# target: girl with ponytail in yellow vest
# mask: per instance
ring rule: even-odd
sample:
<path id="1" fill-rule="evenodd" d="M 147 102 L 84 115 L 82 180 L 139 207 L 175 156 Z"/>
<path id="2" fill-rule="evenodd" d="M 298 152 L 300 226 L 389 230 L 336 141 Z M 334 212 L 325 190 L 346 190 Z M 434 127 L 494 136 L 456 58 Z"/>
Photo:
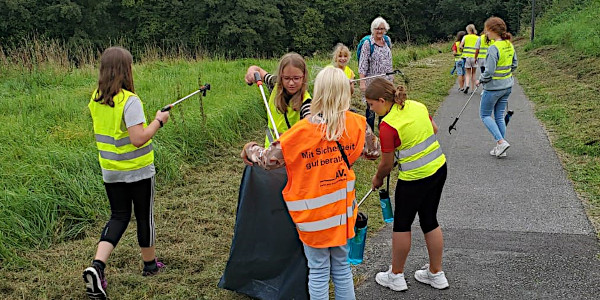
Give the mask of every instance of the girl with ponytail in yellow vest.
<path id="1" fill-rule="evenodd" d="M 394 87 L 392 83 L 383 79 L 375 79 L 367 89 L 365 95 L 372 110 L 383 118 L 380 128 L 380 137 L 382 156 L 377 172 L 372 179 L 373 189 L 379 188 L 394 166 L 395 151 L 398 151 L 399 177 L 395 192 L 395 208 L 392 241 L 392 263 L 387 271 L 378 273 L 375 278 L 377 283 L 396 291 L 404 291 L 408 289 L 404 275 L 404 266 L 411 247 L 411 226 L 417 213 L 419 214 L 420 227 L 424 234 L 429 255 L 429 263 L 413 274 L 417 281 L 427 284 L 437 289 L 448 288 L 448 282 L 442 270 L 443 236 L 441 228 L 437 221 L 437 211 L 447 174 L 446 159 L 436 138 L 437 126 L 431 118 L 425 105 L 413 100 L 406 100 L 406 93 L 403 86 Z"/>
<path id="2" fill-rule="evenodd" d="M 358 158 L 362 156 L 372 160 L 379 156 L 377 139 L 367 125 L 365 117 L 349 111 L 351 95 L 347 76 L 339 68 L 323 68 L 316 77 L 314 88 L 314 97 L 311 108 L 311 116 L 300 121 L 266 149 L 259 146 L 254 142 L 246 144 L 240 156 L 249 165 L 255 163 L 267 169 L 286 167 L 288 180 L 283 192 L 283 197 L 291 217 L 296 226 L 308 262 L 309 272 L 308 288 L 311 300 L 329 299 L 329 280 L 331 275 L 335 289 L 335 299 L 355 299 L 352 274 L 348 259 L 348 251 L 347 240 L 353 237 L 357 211 L 357 206 L 354 188 L 356 177 L 351 167 Z"/>
<path id="3" fill-rule="evenodd" d="M 156 133 L 169 119 L 169 112 L 158 111 L 153 122 L 147 123 L 144 115 L 143 104 L 134 91 L 132 68 L 132 56 L 129 51 L 120 47 L 112 47 L 105 50 L 101 57 L 98 86 L 94 92 L 88 105 L 93 121 L 93 126 L 102 174 L 111 210 L 111 217 L 102 231 L 95 256 L 91 266 L 85 269 L 83 273 L 87 293 L 90 299 L 107 299 L 107 282 L 104 271 L 108 259 L 129 224 L 133 206 L 136 217 L 138 242 L 144 264 L 142 276 L 151 276 L 159 273 L 165 264 L 157 260 L 155 253 L 155 224 L 153 216 L 154 192 L 154 178 L 155 172 L 153 147 L 151 139 Z"/>
<path id="4" fill-rule="evenodd" d="M 307 90 L 308 88 L 308 72 L 305 60 L 298 53 L 288 53 L 282 57 L 279 63 L 277 75 L 270 74 L 258 66 L 253 66 L 249 67 L 245 76 L 245 80 L 249 85 L 256 82 L 254 76 L 255 72 L 259 72 L 261 79 L 267 86 L 271 92 L 268 101 L 269 106 L 277 127 L 278 134 L 281 134 L 289 129 L 296 123 L 310 114 L 310 109 L 311 97 Z M 269 146 L 274 140 L 273 125 L 268 121 L 268 128 L 266 132 L 265 144 L 265 148 Z"/>
<path id="5" fill-rule="evenodd" d="M 505 139 L 506 129 L 506 125 L 504 117 L 514 80 L 512 74 L 517 67 L 517 55 L 511 42 L 512 36 L 507 30 L 505 22 L 501 19 L 497 17 L 492 17 L 485 21 L 485 31 L 489 40 L 494 40 L 493 44 L 489 46 L 485 63 L 485 69 L 477 83 L 478 86 L 482 82 L 484 91 L 481 98 L 480 109 L 480 116 L 484 124 L 491 134 L 496 142 L 494 148 L 490 151 L 490 155 L 500 158 L 508 156 L 506 152 L 510 145 Z M 492 119 L 492 113 L 495 115 Z"/>
<path id="6" fill-rule="evenodd" d="M 473 24 L 469 24 L 466 28 L 467 34 L 463 38 L 459 47 L 462 51 L 462 57 L 465 58 L 465 68 L 466 70 L 465 79 L 466 86 L 463 93 L 467 94 L 470 87 L 474 89 L 475 81 L 476 67 L 477 63 L 475 59 L 475 52 L 476 50 L 475 45 L 478 38 L 477 34 L 477 30 Z"/>

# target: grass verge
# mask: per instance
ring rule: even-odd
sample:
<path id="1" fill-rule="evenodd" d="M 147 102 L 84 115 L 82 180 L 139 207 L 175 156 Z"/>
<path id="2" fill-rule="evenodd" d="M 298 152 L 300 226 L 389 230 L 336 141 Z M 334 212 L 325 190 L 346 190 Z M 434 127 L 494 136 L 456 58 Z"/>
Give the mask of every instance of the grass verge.
<path id="1" fill-rule="evenodd" d="M 600 238 L 600 117 L 600 90 L 597 85 L 600 80 L 600 57 L 595 57 L 561 46 L 549 45 L 531 49 L 521 41 L 518 45 L 519 64 L 517 76 L 528 97 L 535 105 L 535 115 L 543 123 L 568 175 L 584 204 L 586 211 Z"/>

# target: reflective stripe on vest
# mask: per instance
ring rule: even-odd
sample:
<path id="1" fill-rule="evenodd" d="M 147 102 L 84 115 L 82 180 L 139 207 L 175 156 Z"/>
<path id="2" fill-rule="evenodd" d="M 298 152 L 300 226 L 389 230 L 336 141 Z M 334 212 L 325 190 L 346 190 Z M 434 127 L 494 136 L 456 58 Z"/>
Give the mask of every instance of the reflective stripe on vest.
<path id="1" fill-rule="evenodd" d="M 353 207 L 348 207 L 346 213 L 338 215 L 325 219 L 317 221 L 301 223 L 296 223 L 298 230 L 306 232 L 314 232 L 328 229 L 347 224 L 348 216 L 353 216 Z"/>
<path id="2" fill-rule="evenodd" d="M 389 112 L 383 119 L 384 122 L 397 130 L 401 143 L 398 149 L 398 159 L 400 167 L 399 178 L 406 181 L 422 179 L 433 174 L 444 164 L 446 160 L 434 133 L 427 109 L 424 105 L 416 101 L 406 100 L 403 110 L 396 104 L 393 105 Z"/>
<path id="3" fill-rule="evenodd" d="M 462 51 L 459 46 L 460 46 L 460 42 L 456 41 L 458 42 L 455 42 L 456 49 L 456 53 L 453 54 L 454 56 L 455 61 L 458 61 L 462 59 Z"/>
<path id="4" fill-rule="evenodd" d="M 288 180 L 282 194 L 290 215 L 296 225 L 300 239 L 304 244 L 317 248 L 335 247 L 345 245 L 348 239 L 353 237 L 357 210 L 355 187 L 356 177 L 354 171 L 348 168 L 335 142 L 323 139 L 320 124 L 314 124 L 304 118 L 280 137 L 281 147 L 287 170 Z M 363 116 L 350 112 L 346 112 L 345 132 L 339 141 L 342 146 L 350 164 L 354 163 L 360 156 L 364 147 L 366 130 L 366 120 Z"/>
<path id="5" fill-rule="evenodd" d="M 492 80 L 497 80 L 506 79 L 512 77 L 512 72 L 511 67 L 513 62 L 514 52 L 514 48 L 511 42 L 506 40 L 495 41 L 494 45 L 498 50 L 498 60 L 494 74 L 492 76 Z"/>
<path id="6" fill-rule="evenodd" d="M 347 187 L 338 190 L 332 193 L 327 194 L 322 196 L 310 199 L 299 200 L 293 201 L 287 201 L 286 204 L 289 211 L 300 211 L 304 210 L 317 208 L 334 203 L 341 200 L 345 200 L 347 196 L 347 193 L 354 190 L 355 179 L 347 182 Z"/>
<path id="7" fill-rule="evenodd" d="M 289 128 L 286 121 L 286 116 L 290 126 L 292 126 L 297 123 L 300 119 L 300 111 L 296 111 L 289 105 L 288 105 L 286 114 L 281 113 L 276 107 L 275 102 L 275 98 L 278 91 L 278 85 L 276 84 L 273 89 L 269 97 L 269 107 L 277 128 L 279 135 L 288 130 Z M 274 140 L 272 133 L 268 132 L 265 138 L 265 148 L 267 148 Z M 311 95 L 306 90 L 302 100 L 303 104 L 306 100 L 311 98 Z M 267 119 L 268 125 L 268 130 L 272 132 L 273 128 L 271 121 Z M 269 136 L 271 136 L 271 142 Z"/>
<path id="8" fill-rule="evenodd" d="M 128 132 L 123 124 L 123 116 L 125 104 L 129 98 L 137 95 L 125 90 L 121 90 L 118 94 L 113 97 L 114 107 L 94 101 L 98 92 L 96 90 L 92 95 L 88 107 L 92 116 L 96 143 L 99 152 L 98 156 L 101 168 L 106 171 L 120 171 L 125 172 L 138 170 L 153 164 L 154 158 L 152 140 L 150 140 L 140 147 L 135 147 L 131 142 Z M 144 129 L 147 125 L 143 123 Z"/>
<path id="9" fill-rule="evenodd" d="M 462 56 L 463 57 L 470 57 L 474 58 L 476 49 L 475 47 L 478 36 L 474 34 L 469 34 L 465 36 L 464 41 Z"/>

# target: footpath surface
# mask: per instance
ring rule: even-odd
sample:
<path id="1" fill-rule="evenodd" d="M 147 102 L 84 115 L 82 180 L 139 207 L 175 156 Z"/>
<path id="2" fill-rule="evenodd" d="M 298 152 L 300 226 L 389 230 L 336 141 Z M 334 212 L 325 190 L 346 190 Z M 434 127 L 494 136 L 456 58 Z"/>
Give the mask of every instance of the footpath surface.
<path id="1" fill-rule="evenodd" d="M 451 287 L 445 290 L 436 290 L 415 280 L 412 274 L 428 261 L 424 239 L 417 218 L 413 224 L 412 248 L 405 267 L 405 274 L 410 288 L 405 292 L 396 292 L 378 285 L 374 279 L 376 273 L 387 269 L 391 262 L 391 223 L 367 240 L 364 262 L 356 268 L 356 275 L 365 276 L 367 280 L 356 287 L 356 299 L 600 299 L 600 248 L 595 232 L 585 214 L 581 200 L 577 197 L 541 124 L 534 116 L 531 102 L 527 99 L 519 85 L 515 83 L 509 101 L 509 109 L 516 111 L 508 126 L 506 138 L 511 145 L 506 158 L 499 159 L 488 154 L 494 145 L 493 139 L 479 118 L 479 89 L 474 96 L 449 136 L 448 128 L 460 111 L 468 97 L 453 87 L 434 118 L 440 129 L 437 135 L 448 161 L 448 176 L 438 212 L 438 218 L 444 232 L 445 246 L 443 267 Z M 382 217 L 374 214 L 371 218 Z"/>

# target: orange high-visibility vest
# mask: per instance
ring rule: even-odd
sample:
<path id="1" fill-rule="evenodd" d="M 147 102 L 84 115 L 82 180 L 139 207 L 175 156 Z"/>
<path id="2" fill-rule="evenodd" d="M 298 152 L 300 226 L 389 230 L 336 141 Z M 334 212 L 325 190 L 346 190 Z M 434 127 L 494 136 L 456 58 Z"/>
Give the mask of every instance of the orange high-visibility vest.
<path id="1" fill-rule="evenodd" d="M 282 193 L 289 212 L 296 226 L 301 240 L 304 244 L 316 248 L 324 248 L 345 245 L 348 239 L 354 237 L 354 228 L 356 219 L 357 207 L 354 187 L 356 178 L 353 170 L 349 169 L 343 158 L 335 141 L 328 141 L 323 138 L 322 130 L 319 124 L 310 123 L 306 118 L 297 123 L 280 137 L 281 146 L 288 176 L 288 181 Z M 366 118 L 351 112 L 346 112 L 346 129 L 339 141 L 351 165 L 361 156 L 364 147 L 366 128 Z"/>

